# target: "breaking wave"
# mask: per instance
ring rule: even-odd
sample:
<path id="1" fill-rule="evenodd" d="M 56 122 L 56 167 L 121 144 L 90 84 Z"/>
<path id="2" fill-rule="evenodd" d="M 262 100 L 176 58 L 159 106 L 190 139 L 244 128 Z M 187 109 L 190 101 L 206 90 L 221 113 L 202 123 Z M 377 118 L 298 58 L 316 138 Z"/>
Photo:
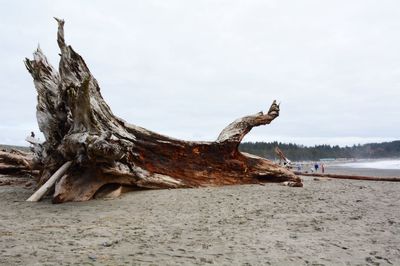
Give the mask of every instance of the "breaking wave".
<path id="1" fill-rule="evenodd" d="M 394 159 L 390 160 L 386 160 L 370 161 L 356 162 L 340 164 L 339 166 L 354 168 L 362 168 L 381 169 L 395 169 L 400 170 L 400 159 Z"/>

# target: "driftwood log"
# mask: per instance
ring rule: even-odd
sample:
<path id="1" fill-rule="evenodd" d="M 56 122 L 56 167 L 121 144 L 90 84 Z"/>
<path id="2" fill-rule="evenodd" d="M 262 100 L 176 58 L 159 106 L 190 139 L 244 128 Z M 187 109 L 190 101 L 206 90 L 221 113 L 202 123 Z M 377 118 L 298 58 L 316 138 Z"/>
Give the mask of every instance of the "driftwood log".
<path id="1" fill-rule="evenodd" d="M 62 177 L 72 164 L 72 161 L 68 161 L 61 166 L 44 184 L 30 197 L 26 200 L 34 202 L 38 201 L 50 191 L 58 180 Z"/>
<path id="2" fill-rule="evenodd" d="M 307 173 L 295 171 L 294 173 L 300 176 L 304 176 L 321 177 L 325 178 L 344 179 L 356 180 L 373 181 L 379 181 L 396 182 L 400 182 L 400 177 L 392 177 L 372 176 L 362 176 L 354 175 L 336 174 L 316 173 Z"/>
<path id="3" fill-rule="evenodd" d="M 252 155 L 239 152 L 238 147 L 244 136 L 254 127 L 271 123 L 279 114 L 279 105 L 274 101 L 266 113 L 261 112 L 235 120 L 225 128 L 215 142 L 200 142 L 184 141 L 164 136 L 135 125 L 129 124 L 113 114 L 100 93 L 100 87 L 81 56 L 66 44 L 64 37 L 64 20 L 56 19 L 58 23 L 57 42 L 61 52 L 58 72 L 50 64 L 39 47 L 34 53 L 33 60 L 26 59 L 25 64 L 34 81 L 37 92 L 37 120 L 41 131 L 45 137 L 45 142 L 35 149 L 35 164 L 40 166 L 41 172 L 39 184 L 44 184 L 55 171 L 68 161 L 72 161 L 72 165 L 55 185 L 53 203 L 89 200 L 101 189 L 108 185 L 113 186 L 132 186 L 142 188 L 183 188 L 237 184 L 247 184 L 265 182 L 285 182 L 291 186 L 302 186 L 302 180 L 292 172 L 268 160 Z"/>
<path id="4" fill-rule="evenodd" d="M 27 174 L 31 175 L 38 174 L 38 170 L 35 170 L 34 163 L 34 157 L 32 153 L 24 152 L 19 150 L 11 149 L 10 151 L 0 150 L 0 174 L 11 175 L 27 175 Z"/>

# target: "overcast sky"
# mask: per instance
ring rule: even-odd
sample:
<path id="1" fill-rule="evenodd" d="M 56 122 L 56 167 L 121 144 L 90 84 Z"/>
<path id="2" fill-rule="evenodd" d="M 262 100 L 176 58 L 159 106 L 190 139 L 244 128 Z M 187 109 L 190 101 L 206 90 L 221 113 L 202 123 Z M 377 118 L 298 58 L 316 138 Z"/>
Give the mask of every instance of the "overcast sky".
<path id="1" fill-rule="evenodd" d="M 13 144 L 24 144 L 24 138 L 33 130 L 38 131 L 35 114 L 36 94 L 31 77 L 23 65 L 24 56 L 32 58 L 32 53 L 39 43 L 52 64 L 57 67 L 59 58 L 56 37 L 57 26 L 53 16 L 65 19 L 65 35 L 67 43 L 83 56 L 100 85 L 103 96 L 115 114 L 132 123 L 174 137 L 191 140 L 214 140 L 227 124 L 239 117 L 268 109 L 274 98 L 281 102 L 281 115 L 270 125 L 253 129 L 245 141 L 278 141 L 312 145 L 325 143 L 343 145 L 400 139 L 400 1 L 337 0 L 325 1 L 246 0 L 240 1 L 197 0 L 121 1 L 20 1 L 0 0 L 0 143 Z"/>

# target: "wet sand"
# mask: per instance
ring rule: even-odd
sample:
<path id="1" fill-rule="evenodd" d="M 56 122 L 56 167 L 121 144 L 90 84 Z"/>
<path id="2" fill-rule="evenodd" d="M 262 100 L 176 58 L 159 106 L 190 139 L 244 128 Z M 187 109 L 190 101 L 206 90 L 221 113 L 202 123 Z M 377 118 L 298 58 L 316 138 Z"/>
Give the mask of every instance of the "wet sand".
<path id="1" fill-rule="evenodd" d="M 400 265 L 400 183 L 321 179 L 318 181 L 311 177 L 304 177 L 304 188 L 291 188 L 276 184 L 231 186 L 212 188 L 138 191 L 125 194 L 120 198 L 112 200 L 94 200 L 87 202 L 52 205 L 48 199 L 38 203 L 29 203 L 24 201 L 33 192 L 21 186 L 0 186 L 0 265 L 206 265 L 210 264 L 225 265 Z"/>

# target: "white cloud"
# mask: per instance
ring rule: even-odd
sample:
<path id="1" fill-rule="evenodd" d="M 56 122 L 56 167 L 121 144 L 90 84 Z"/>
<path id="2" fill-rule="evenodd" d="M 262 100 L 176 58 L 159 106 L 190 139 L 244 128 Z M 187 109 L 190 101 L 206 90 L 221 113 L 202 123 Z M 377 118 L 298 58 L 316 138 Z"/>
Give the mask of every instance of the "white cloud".
<path id="1" fill-rule="evenodd" d="M 114 112 L 126 120 L 159 132 L 185 139 L 213 140 L 223 127 L 236 118 L 268 108 L 274 98 L 282 102 L 281 116 L 271 125 L 254 130 L 246 139 L 251 140 L 286 141 L 308 144 L 347 144 L 400 138 L 399 108 L 400 92 L 400 54 L 397 50 L 400 45 L 400 19 L 398 12 L 400 5 L 399 1 L 254 1 L 95 1 L 74 1 L 1 1 L 0 44 L 1 71 L 0 82 L 0 124 L 16 130 L 0 132 L 0 143 L 20 143 L 31 130 L 35 121 L 35 92 L 32 81 L 21 60 L 32 53 L 38 42 L 53 64 L 57 65 L 56 25 L 51 17 L 56 16 L 66 19 L 66 39 L 85 59 L 100 84 L 104 96 Z"/>

